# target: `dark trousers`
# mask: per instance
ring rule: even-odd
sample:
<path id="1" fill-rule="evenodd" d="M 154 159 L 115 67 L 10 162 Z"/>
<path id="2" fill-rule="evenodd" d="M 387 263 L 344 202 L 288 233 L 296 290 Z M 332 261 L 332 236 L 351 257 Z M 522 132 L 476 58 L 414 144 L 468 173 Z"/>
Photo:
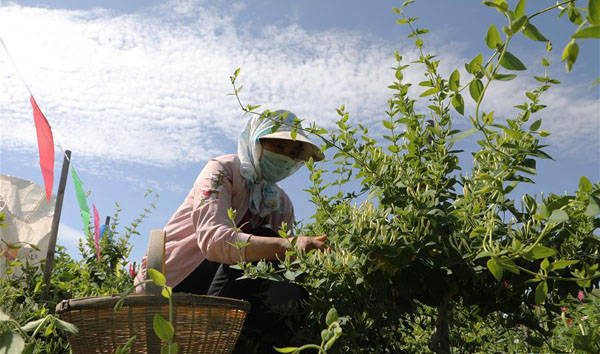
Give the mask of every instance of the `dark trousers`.
<path id="1" fill-rule="evenodd" d="M 235 280 L 243 275 L 242 271 L 232 268 L 228 265 L 204 260 L 192 273 L 173 289 L 174 292 L 185 292 L 194 294 L 219 296 L 247 300 L 251 305 L 251 309 L 246 318 L 243 329 L 235 349 L 233 353 L 274 353 L 273 346 L 281 347 L 290 346 L 295 325 L 301 321 L 302 313 L 300 309 L 301 301 L 307 298 L 307 294 L 304 289 L 296 285 L 285 282 L 278 282 L 260 278 L 256 279 L 245 279 Z M 247 232 L 256 235 L 274 237 L 279 237 L 277 233 L 268 228 L 258 228 Z M 272 262 L 276 269 L 279 262 Z"/>

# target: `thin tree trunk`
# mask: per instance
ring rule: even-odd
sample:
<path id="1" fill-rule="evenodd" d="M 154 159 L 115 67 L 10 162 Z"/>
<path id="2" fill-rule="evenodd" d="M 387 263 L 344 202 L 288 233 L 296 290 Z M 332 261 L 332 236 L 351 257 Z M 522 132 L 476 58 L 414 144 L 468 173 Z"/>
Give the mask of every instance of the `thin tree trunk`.
<path id="1" fill-rule="evenodd" d="M 437 317 L 435 329 L 430 341 L 429 348 L 434 352 L 440 354 L 451 354 L 449 339 L 448 311 L 449 305 L 449 297 L 445 296 L 441 303 L 438 307 L 438 317 Z"/>

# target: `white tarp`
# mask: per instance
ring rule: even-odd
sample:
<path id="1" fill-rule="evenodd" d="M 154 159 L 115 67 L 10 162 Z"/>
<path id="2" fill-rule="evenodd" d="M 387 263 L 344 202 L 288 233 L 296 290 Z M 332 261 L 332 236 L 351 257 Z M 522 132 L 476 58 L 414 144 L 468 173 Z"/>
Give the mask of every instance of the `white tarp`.
<path id="1" fill-rule="evenodd" d="M 0 227 L 0 253 L 4 253 L 4 257 L 0 257 L 0 276 L 4 275 L 7 261 L 6 256 L 14 256 L 8 248 L 6 244 L 16 244 L 22 247 L 18 251 L 18 258 L 24 263 L 26 259 L 30 264 L 35 264 L 45 258 L 48 246 L 56 196 L 52 195 L 49 204 L 46 200 L 45 190 L 39 185 L 29 181 L 6 175 L 0 174 L 0 212 L 5 214 L 5 227 Z M 27 244 L 36 245 L 40 250 L 36 250 Z"/>

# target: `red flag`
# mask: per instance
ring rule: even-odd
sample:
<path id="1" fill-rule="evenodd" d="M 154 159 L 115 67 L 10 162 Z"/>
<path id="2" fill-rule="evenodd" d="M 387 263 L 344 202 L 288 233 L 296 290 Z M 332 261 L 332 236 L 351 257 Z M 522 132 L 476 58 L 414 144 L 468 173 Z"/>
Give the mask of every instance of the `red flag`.
<path id="1" fill-rule="evenodd" d="M 98 261 L 100 261 L 100 252 L 99 237 L 100 233 L 99 216 L 98 212 L 94 204 L 93 203 L 94 223 L 94 228 L 95 232 L 94 241 Z"/>
<path id="2" fill-rule="evenodd" d="M 52 132 L 49 124 L 46 118 L 39 108 L 33 96 L 30 96 L 30 102 L 33 108 L 33 113 L 37 136 L 38 146 L 40 158 L 40 165 L 42 172 L 46 193 L 48 203 L 49 202 L 52 192 L 54 172 L 53 170 L 54 166 L 54 146 Z"/>

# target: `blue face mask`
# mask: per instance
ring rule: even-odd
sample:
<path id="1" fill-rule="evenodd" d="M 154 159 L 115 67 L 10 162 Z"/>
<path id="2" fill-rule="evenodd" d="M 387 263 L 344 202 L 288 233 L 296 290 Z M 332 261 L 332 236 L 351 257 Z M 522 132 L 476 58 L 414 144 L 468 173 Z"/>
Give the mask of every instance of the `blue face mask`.
<path id="1" fill-rule="evenodd" d="M 272 152 L 267 150 L 263 150 L 261 160 L 260 158 L 259 164 L 263 179 L 269 182 L 274 183 L 283 179 L 293 173 L 298 164 L 298 162 L 288 156 Z"/>

